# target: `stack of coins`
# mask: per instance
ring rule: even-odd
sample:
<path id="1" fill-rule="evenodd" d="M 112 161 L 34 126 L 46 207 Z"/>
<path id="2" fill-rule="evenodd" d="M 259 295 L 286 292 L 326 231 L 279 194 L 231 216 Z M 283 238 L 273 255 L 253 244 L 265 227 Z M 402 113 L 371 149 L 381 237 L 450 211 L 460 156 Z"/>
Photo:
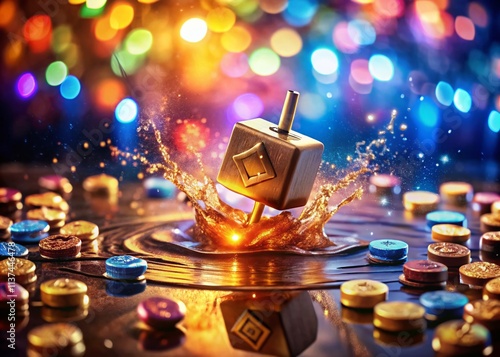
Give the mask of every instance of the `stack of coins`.
<path id="1" fill-rule="evenodd" d="M 35 272 L 36 268 L 34 263 L 28 260 L 19 258 L 7 259 L 0 261 L 0 282 L 8 282 L 9 276 L 15 276 L 16 282 L 24 287 L 29 291 L 32 290 L 33 284 L 36 281 L 37 277 Z"/>
<path id="2" fill-rule="evenodd" d="M 92 245 L 95 241 L 99 234 L 99 229 L 97 225 L 93 223 L 86 221 L 81 220 L 77 221 L 71 222 L 65 225 L 60 229 L 60 233 L 64 235 L 70 235 L 78 237 L 81 241 L 82 251 L 88 250 Z"/>
<path id="3" fill-rule="evenodd" d="M 465 216 L 461 213 L 452 211 L 439 210 L 431 212 L 426 215 L 427 225 L 431 229 L 434 225 L 445 224 L 455 225 L 462 226 L 467 226 L 467 221 Z"/>
<path id="4" fill-rule="evenodd" d="M 463 283 L 474 286 L 483 286 L 490 280 L 495 278 L 500 277 L 500 266 L 496 264 L 487 262 L 476 262 L 463 265 L 459 269 L 460 277 Z"/>
<path id="5" fill-rule="evenodd" d="M 6 239 L 10 238 L 11 232 L 10 234 L 10 229 L 13 223 L 10 219 L 6 217 L 0 216 L 0 239 Z"/>
<path id="6" fill-rule="evenodd" d="M 427 292 L 420 296 L 419 302 L 426 309 L 426 319 L 432 321 L 440 320 L 461 318 L 463 314 L 464 306 L 468 303 L 469 299 L 464 295 L 456 292 L 446 291 L 435 291 L 431 292 Z"/>
<path id="7" fill-rule="evenodd" d="M 114 279 L 123 280 L 140 280 L 145 279 L 143 275 L 147 269 L 147 263 L 145 260 L 128 255 L 124 255 L 120 256 L 115 256 L 107 259 L 105 263 L 106 267 L 106 273 L 107 277 Z"/>
<path id="8" fill-rule="evenodd" d="M 29 294 L 27 290 L 23 287 L 16 283 L 0 282 L 0 311 L 2 318 L 8 316 L 13 309 L 15 316 L 25 316 L 29 315 Z"/>
<path id="9" fill-rule="evenodd" d="M 119 183 L 117 179 L 111 176 L 104 174 L 99 174 L 101 175 L 90 176 L 85 179 L 83 183 L 83 187 L 86 192 L 92 195 L 105 196 L 114 196 L 118 194 Z"/>
<path id="10" fill-rule="evenodd" d="M 67 198 L 71 193 L 73 189 L 73 187 L 67 178 L 57 175 L 46 175 L 48 176 L 43 176 L 39 178 L 38 183 L 43 193 L 47 191 L 54 192 L 62 196 Z"/>
<path id="11" fill-rule="evenodd" d="M 403 274 L 399 276 L 399 281 L 404 285 L 416 288 L 427 289 L 441 289 L 445 284 L 448 277 L 448 269 L 446 265 L 428 260 L 413 260 L 405 263 L 403 267 Z"/>
<path id="12" fill-rule="evenodd" d="M 186 307 L 184 303 L 180 301 L 176 301 L 161 297 L 151 297 L 141 302 L 137 307 L 137 313 L 140 320 L 149 326 L 159 330 L 171 329 L 172 328 L 185 317 L 186 311 Z"/>
<path id="13" fill-rule="evenodd" d="M 399 194 L 401 191 L 401 180 L 397 177 L 392 175 L 386 174 L 377 174 L 379 175 L 374 175 L 369 178 L 369 191 L 378 195 L 382 195 Z"/>
<path id="14" fill-rule="evenodd" d="M 431 236 L 434 241 L 443 242 L 459 243 L 461 244 L 466 243 L 469 239 L 471 235 L 470 229 L 458 225 L 450 224 L 438 224 L 431 227 Z"/>
<path id="15" fill-rule="evenodd" d="M 43 208 L 29 210 L 26 215 L 28 220 L 41 220 L 47 222 L 49 225 L 51 230 L 57 229 L 61 227 L 65 224 L 66 217 L 66 213 L 60 210 L 53 209 L 42 207 Z"/>
<path id="16" fill-rule="evenodd" d="M 10 188 L 0 187 L 0 215 L 8 216 L 9 217 L 13 216 L 23 208 L 21 201 L 22 199 L 22 195 L 20 191 Z"/>
<path id="17" fill-rule="evenodd" d="M 469 263 L 471 259 L 471 254 L 470 250 L 466 247 L 453 243 L 442 242 L 440 243 L 433 243 L 428 246 L 428 259 L 432 261 L 441 263 L 445 265 L 450 269 L 454 268 L 458 268 L 463 265 Z"/>
<path id="18" fill-rule="evenodd" d="M 69 211 L 69 206 L 67 202 L 59 195 L 53 192 L 48 192 L 40 194 L 33 194 L 26 197 L 25 202 L 28 209 L 35 209 L 44 207 L 62 211 L 66 213 Z"/>
<path id="19" fill-rule="evenodd" d="M 403 194 L 403 203 L 405 210 L 417 214 L 425 214 L 432 211 L 436 210 L 440 201 L 439 195 L 431 192 L 423 191 L 411 191 Z"/>
<path id="20" fill-rule="evenodd" d="M 469 183 L 463 182 L 447 182 L 442 184 L 441 183 L 439 190 L 440 196 L 443 202 L 455 206 L 464 206 L 468 204 L 472 200 L 473 194 L 473 187 Z"/>
<path id="21" fill-rule="evenodd" d="M 453 320 L 441 324 L 436 328 L 432 342 L 432 347 L 438 356 L 487 356 L 491 354 L 492 350 L 490 334 L 486 328 L 477 324 L 472 324 L 459 320 Z"/>
<path id="22" fill-rule="evenodd" d="M 367 309 L 372 309 L 377 304 L 387 300 L 389 290 L 387 285 L 381 282 L 365 279 L 358 280 L 352 280 L 342 284 L 340 290 L 341 295 L 340 300 L 342 305 L 350 308 Z"/>
<path id="23" fill-rule="evenodd" d="M 485 285 L 483 289 L 483 300 L 487 300 L 494 299 L 500 300 L 500 278 L 494 278 L 496 279 L 489 280 Z"/>
<path id="24" fill-rule="evenodd" d="M 39 242 L 39 251 L 41 256 L 45 258 L 52 259 L 65 259 L 72 258 L 80 256 L 80 252 L 82 243 L 80 239 L 76 236 L 57 234 L 59 235 L 52 235 L 44 239 Z"/>
<path id="25" fill-rule="evenodd" d="M 382 240 L 377 240 L 370 242 L 369 246 L 369 250 L 368 259 L 371 263 L 380 264 L 401 264 L 405 262 L 407 258 L 408 250 L 408 244 L 402 241 L 389 239 L 384 239 Z"/>
<path id="26" fill-rule="evenodd" d="M 494 339 L 500 337 L 500 300 L 492 299 L 487 300 L 479 300 L 473 301 L 467 304 L 464 309 L 463 319 L 469 323 L 476 323 L 480 324 L 484 326 L 489 330 L 491 334 Z"/>
<path id="27" fill-rule="evenodd" d="M 374 307 L 374 318 L 373 323 L 376 328 L 386 331 L 394 332 L 405 331 L 423 331 L 426 327 L 426 322 L 424 317 L 425 313 L 425 309 L 421 306 L 411 302 L 393 301 L 391 302 L 381 302 Z"/>
<path id="28" fill-rule="evenodd" d="M 0 242 L 0 259 L 11 257 L 14 257 L 25 258 L 28 256 L 29 250 L 25 247 L 19 244 L 17 244 L 13 242 Z"/>
<path id="29" fill-rule="evenodd" d="M 500 214 L 500 200 L 493 202 L 491 208 L 491 213 L 496 214 Z"/>
<path id="30" fill-rule="evenodd" d="M 147 198 L 174 198 L 177 192 L 176 187 L 173 183 L 163 178 L 159 177 L 150 177 L 145 179 L 143 184 Z"/>
<path id="31" fill-rule="evenodd" d="M 480 216 L 480 229 L 482 233 L 484 233 L 492 231 L 500 231 L 500 214 L 487 213 Z"/>
<path id="32" fill-rule="evenodd" d="M 50 227 L 48 223 L 44 221 L 38 220 L 25 220 L 13 224 L 11 227 L 11 239 L 15 242 L 30 244 L 38 243 L 41 240 L 48 237 Z"/>
<path id="33" fill-rule="evenodd" d="M 474 195 L 473 200 L 473 210 L 477 212 L 482 215 L 491 212 L 491 207 L 494 202 L 500 200 L 500 196 L 496 193 L 492 192 L 479 192 Z"/>
<path id="34" fill-rule="evenodd" d="M 79 357 L 85 355 L 85 347 L 81 330 L 77 327 L 71 324 L 65 323 L 57 323 L 53 324 L 47 324 L 39 326 L 29 331 L 27 338 L 29 343 L 28 350 L 28 356 L 31 357 L 54 356 L 64 356 Z"/>
<path id="35" fill-rule="evenodd" d="M 51 307 L 60 308 L 67 308 L 84 306 L 88 306 L 89 300 L 87 293 L 87 285 L 79 280 L 64 278 L 60 278 L 43 282 L 40 286 L 41 295 L 41 299 L 44 304 Z"/>

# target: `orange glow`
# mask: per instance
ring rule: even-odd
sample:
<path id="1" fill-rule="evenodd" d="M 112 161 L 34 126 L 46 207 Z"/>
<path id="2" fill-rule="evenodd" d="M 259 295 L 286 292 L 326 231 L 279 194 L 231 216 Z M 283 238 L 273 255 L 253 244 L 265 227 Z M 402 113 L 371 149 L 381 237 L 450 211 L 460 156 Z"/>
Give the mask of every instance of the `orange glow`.
<path id="1" fill-rule="evenodd" d="M 415 8 L 420 21 L 433 24 L 438 24 L 441 20 L 440 12 L 438 7 L 433 1 L 421 0 L 415 3 Z"/>
<path id="2" fill-rule="evenodd" d="M 86 0 L 68 0 L 69 3 L 75 5 L 81 4 L 85 3 Z"/>
<path id="3" fill-rule="evenodd" d="M 277 14 L 285 10 L 286 6 L 287 6 L 288 2 L 287 0 L 260 0 L 259 5 L 262 10 L 267 13 L 273 14 Z"/>
<path id="4" fill-rule="evenodd" d="M 447 9 L 449 2 L 449 0 L 434 0 L 439 9 L 443 10 Z"/>
<path id="5" fill-rule="evenodd" d="M 50 35 L 52 29 L 51 20 L 49 16 L 45 15 L 35 15 L 30 18 L 25 24 L 23 30 L 23 34 L 27 42 L 28 41 L 36 41 L 43 40 Z"/>
<path id="6" fill-rule="evenodd" d="M 186 152 L 193 151 L 198 152 L 204 149 L 207 145 L 208 139 L 209 139 L 210 129 L 203 125 L 200 121 L 196 120 L 185 120 L 175 128 L 174 133 L 174 142 L 179 151 Z"/>
<path id="7" fill-rule="evenodd" d="M 460 37 L 465 40 L 473 40 L 475 36 L 475 30 L 474 23 L 469 18 L 462 16 L 457 16 L 455 20 L 455 29 L 459 37 Z"/>
<path id="8" fill-rule="evenodd" d="M 0 17 L 0 27 L 4 27 L 10 24 L 16 12 L 16 6 L 15 2 L 11 1 L 5 1 L 1 3 L 0 4 L 0 14 L 2 14 Z"/>
<path id="9" fill-rule="evenodd" d="M 125 97 L 126 93 L 125 88 L 122 82 L 116 79 L 110 78 L 101 81 L 94 92 L 94 96 L 96 104 L 102 109 L 107 110 L 114 110 L 119 101 Z"/>
<path id="10" fill-rule="evenodd" d="M 234 242 L 238 242 L 240 240 L 240 236 L 237 234 L 233 234 L 231 238 L 232 241 Z"/>
<path id="11" fill-rule="evenodd" d="M 246 50 L 250 46 L 252 39 L 251 34 L 244 27 L 240 26 L 234 26 L 232 29 L 222 35 L 221 39 L 221 43 L 224 49 L 230 52 L 242 52 Z"/>
<path id="12" fill-rule="evenodd" d="M 4 60 L 7 66 L 12 66 L 16 64 L 23 53 L 23 43 L 20 41 L 11 41 L 5 48 L 4 56 Z"/>
<path id="13" fill-rule="evenodd" d="M 117 33 L 117 30 L 111 27 L 110 24 L 110 19 L 107 17 L 101 17 L 96 21 L 94 31 L 95 36 L 98 40 L 103 41 L 108 41 L 114 38 Z"/>
<path id="14" fill-rule="evenodd" d="M 476 25 L 480 27 L 486 27 L 488 24 L 488 15 L 485 9 L 481 4 L 474 2 L 469 5 L 468 13 L 469 11 L 469 16 L 474 23 Z"/>
<path id="15" fill-rule="evenodd" d="M 134 17 L 134 8 L 127 3 L 115 3 L 111 11 L 110 16 L 110 24 L 111 28 L 118 30 L 126 27 L 130 25 Z"/>

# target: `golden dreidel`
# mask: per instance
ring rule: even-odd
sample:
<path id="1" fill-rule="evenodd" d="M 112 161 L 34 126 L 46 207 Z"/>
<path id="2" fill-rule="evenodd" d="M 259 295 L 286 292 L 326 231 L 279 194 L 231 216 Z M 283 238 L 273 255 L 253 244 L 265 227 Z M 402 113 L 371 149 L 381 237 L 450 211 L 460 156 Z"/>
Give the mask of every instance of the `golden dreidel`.
<path id="1" fill-rule="evenodd" d="M 219 183 L 231 190 L 254 200 L 254 208 L 248 219 L 248 223 L 255 223 L 259 221 L 266 205 L 279 210 L 283 210 L 306 205 L 321 161 L 324 145 L 320 142 L 291 130 L 299 97 L 299 92 L 288 90 L 278 125 L 260 118 L 243 121 L 236 123 L 233 129 L 227 150 L 217 178 Z"/>

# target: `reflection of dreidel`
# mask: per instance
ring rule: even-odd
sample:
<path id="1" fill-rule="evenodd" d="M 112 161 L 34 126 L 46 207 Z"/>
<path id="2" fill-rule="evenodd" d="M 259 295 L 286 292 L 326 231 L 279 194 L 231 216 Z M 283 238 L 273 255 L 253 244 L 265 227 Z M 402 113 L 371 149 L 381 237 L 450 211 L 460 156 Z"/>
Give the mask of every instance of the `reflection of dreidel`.
<path id="1" fill-rule="evenodd" d="M 249 218 L 249 223 L 258 222 L 266 205 L 279 210 L 283 210 L 306 205 L 320 164 L 324 146 L 321 142 L 295 132 L 291 130 L 300 93 L 293 91 L 288 91 L 278 126 L 273 123 L 260 118 L 239 122 L 234 126 L 226 153 L 217 178 L 218 182 L 233 191 L 255 200 L 254 208 Z"/>
<path id="2" fill-rule="evenodd" d="M 307 348 L 316 340 L 318 328 L 318 322 L 311 297 L 307 291 L 300 292 L 278 292 L 234 293 L 223 297 L 220 306 L 229 340 L 233 348 L 250 351 L 258 353 L 284 357 L 297 356 Z"/>

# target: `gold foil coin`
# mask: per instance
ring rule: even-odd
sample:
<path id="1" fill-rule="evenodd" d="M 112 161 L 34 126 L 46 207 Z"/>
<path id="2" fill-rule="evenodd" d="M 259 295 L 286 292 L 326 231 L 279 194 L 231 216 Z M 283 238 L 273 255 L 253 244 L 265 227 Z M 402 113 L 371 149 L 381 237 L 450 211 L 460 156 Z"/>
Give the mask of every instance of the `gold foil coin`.
<path id="1" fill-rule="evenodd" d="M 83 342 L 83 334 L 79 328 L 69 323 L 56 323 L 52 324 L 44 324 L 29 331 L 27 336 L 29 344 L 28 356 L 43 356 L 47 355 L 70 356 L 83 356 L 85 352 L 85 346 Z"/>
<path id="2" fill-rule="evenodd" d="M 460 276 L 463 283 L 476 286 L 483 286 L 490 280 L 495 278 L 500 277 L 500 266 L 496 264 L 487 262 L 474 262 L 461 266 L 459 269 Z"/>
<path id="3" fill-rule="evenodd" d="M 23 285 L 30 284 L 36 280 L 36 275 L 35 273 L 36 267 L 34 263 L 26 259 L 15 258 L 12 260 L 11 258 L 0 261 L 0 281 L 8 282 L 8 277 L 14 275 L 16 279 L 16 283 Z"/>
<path id="4" fill-rule="evenodd" d="M 432 342 L 433 351 L 449 356 L 486 356 L 492 353 L 492 349 L 490 343 L 490 334 L 486 328 L 477 324 L 472 324 L 459 320 L 453 320 L 441 324 L 436 328 Z"/>
<path id="5" fill-rule="evenodd" d="M 473 194 L 473 187 L 469 183 L 463 182 L 447 182 L 440 185 L 439 192 L 442 200 L 447 203 L 458 206 L 462 206 L 465 205 L 472 200 Z"/>
<path id="6" fill-rule="evenodd" d="M 361 279 L 359 280 L 353 280 L 343 283 L 340 288 L 341 296 L 341 303 L 345 306 L 355 308 L 361 308 L 368 309 L 372 308 L 377 304 L 386 300 L 388 295 L 388 286 L 384 283 L 372 280 Z"/>
<path id="7" fill-rule="evenodd" d="M 374 308 L 374 318 L 373 323 L 375 327 L 387 331 L 393 331 L 391 332 L 403 331 L 424 330 L 426 327 L 426 323 L 424 318 L 425 310 L 422 306 L 412 302 L 394 301 L 390 302 L 384 302 L 377 304 Z"/>
<path id="8" fill-rule="evenodd" d="M 49 208 L 45 207 L 41 207 L 43 208 L 29 210 L 26 214 L 27 219 L 32 220 L 40 220 L 45 221 L 49 224 L 51 229 L 60 227 L 64 225 L 66 217 L 66 215 L 63 211 Z"/>
<path id="9" fill-rule="evenodd" d="M 104 193 L 113 194 L 118 192 L 118 188 L 119 184 L 118 180 L 114 177 L 105 174 L 96 175 L 87 177 L 83 182 L 83 186 L 84 190 L 90 193 Z"/>
<path id="10" fill-rule="evenodd" d="M 25 203 L 27 207 L 34 208 L 39 208 L 43 207 L 50 208 L 62 211 L 67 213 L 69 210 L 69 206 L 67 202 L 59 195 L 55 193 L 51 192 L 45 192 L 47 193 L 35 194 L 30 195 L 25 198 Z"/>
<path id="11" fill-rule="evenodd" d="M 97 225 L 93 223 L 82 220 L 71 222 L 63 226 L 60 230 L 61 234 L 78 236 L 82 241 L 87 240 L 92 240 L 98 237 L 99 233 L 99 229 Z"/>
<path id="12" fill-rule="evenodd" d="M 431 192 L 423 191 L 410 191 L 403 194 L 403 203 L 405 210 L 415 213 L 420 214 L 424 214 L 436 210 L 439 203 L 440 199 L 439 195 Z"/>
<path id="13" fill-rule="evenodd" d="M 60 279 L 55 279 L 44 282 L 40 285 L 41 297 L 42 302 L 47 305 L 53 307 L 72 307 L 85 305 L 85 300 L 87 289 L 87 285 L 79 280 L 64 278 L 58 278 Z"/>
<path id="14" fill-rule="evenodd" d="M 486 213 L 488 214 L 485 214 L 481 215 L 480 222 L 480 229 L 482 233 L 484 233 L 492 231 L 500 231 L 500 214 Z"/>
<path id="15" fill-rule="evenodd" d="M 496 299 L 500 299 L 500 278 L 496 278 L 487 282 L 484 287 L 483 292 L 483 300 Z"/>
<path id="16" fill-rule="evenodd" d="M 468 228 L 452 224 L 438 224 L 433 226 L 431 232 L 431 236 L 433 240 L 442 242 L 461 243 L 465 243 L 471 237 L 471 232 Z"/>

